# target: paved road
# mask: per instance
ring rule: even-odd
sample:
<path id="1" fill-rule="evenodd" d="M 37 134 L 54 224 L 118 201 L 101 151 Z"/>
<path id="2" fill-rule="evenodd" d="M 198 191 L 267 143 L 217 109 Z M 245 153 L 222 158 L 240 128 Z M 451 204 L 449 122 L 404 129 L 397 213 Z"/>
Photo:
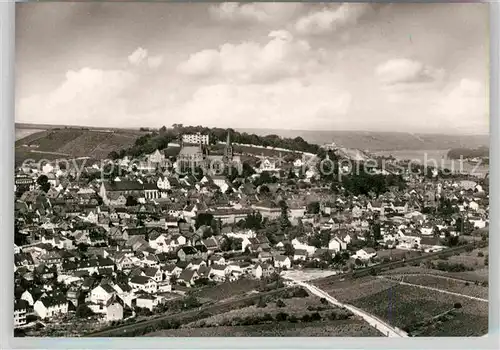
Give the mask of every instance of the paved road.
<path id="1" fill-rule="evenodd" d="M 293 281 L 298 285 L 302 286 L 314 294 L 325 299 L 336 306 L 343 307 L 347 309 L 356 315 L 362 318 L 369 324 L 378 330 L 383 334 L 389 337 L 408 337 L 407 333 L 395 327 L 393 327 L 375 316 L 370 314 L 365 311 L 351 305 L 342 303 L 331 296 L 317 287 L 305 282 L 301 281 Z"/>
<path id="2" fill-rule="evenodd" d="M 424 289 L 435 291 L 443 293 L 462 297 L 477 301 L 488 302 L 488 300 L 483 298 L 475 297 L 467 295 L 449 291 L 436 288 L 432 287 L 415 284 L 404 282 L 403 281 L 390 278 L 387 278 L 383 276 L 378 276 L 378 278 L 391 280 L 396 282 L 400 284 L 400 285 L 404 285 L 421 288 Z"/>

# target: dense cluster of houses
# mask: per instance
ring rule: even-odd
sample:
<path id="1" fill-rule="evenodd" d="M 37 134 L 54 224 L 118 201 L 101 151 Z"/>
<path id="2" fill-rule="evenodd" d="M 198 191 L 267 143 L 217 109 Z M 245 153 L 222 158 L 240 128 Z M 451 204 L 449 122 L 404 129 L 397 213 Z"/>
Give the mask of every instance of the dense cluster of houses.
<path id="1" fill-rule="evenodd" d="M 443 249 L 442 238 L 465 233 L 457 223 L 461 220 L 474 228 L 482 228 L 488 225 L 488 193 L 479 182 L 468 180 L 442 180 L 428 181 L 419 176 L 407 177 L 408 186 L 405 190 L 394 189 L 378 198 L 333 194 L 329 187 L 314 181 L 315 167 L 308 169 L 309 175 L 297 172 L 292 178 L 287 174 L 304 165 L 299 158 L 276 168 L 268 158 L 255 167 L 255 174 L 247 178 L 236 177 L 232 182 L 226 177 L 205 175 L 200 179 L 191 175 L 179 176 L 172 170 L 157 165 L 165 159 L 159 150 L 145 157 L 145 162 L 156 162 L 155 171 L 127 168 L 127 158 L 116 161 L 129 170 L 126 174 L 109 179 L 75 177 L 72 169 L 61 169 L 56 162 L 40 168 L 26 165 L 16 170 L 16 240 L 21 243 L 15 246 L 15 278 L 16 282 L 15 323 L 17 327 L 26 325 L 26 315 L 32 313 L 42 319 L 49 320 L 66 315 L 84 305 L 108 322 L 124 319 L 124 309 L 152 309 L 208 281 L 218 283 L 245 278 L 262 278 L 311 260 L 319 261 L 345 251 L 351 260 L 372 261 L 378 255 L 372 244 L 368 244 L 376 223 L 380 231 L 377 239 L 380 247 L 413 250 Z M 301 226 L 301 234 L 292 237 L 285 232 L 273 233 L 273 241 L 266 234 L 266 228 L 252 229 L 239 224 L 256 213 L 266 222 L 279 221 L 285 209 L 281 203 L 286 203 L 285 211 L 292 231 Z M 277 180 L 256 186 L 253 181 L 262 176 L 263 166 Z M 328 242 L 312 244 L 311 237 L 327 232 Z M 95 163 L 84 170 L 90 172 L 101 171 Z M 442 214 L 443 202 L 449 206 L 450 214 Z M 212 217 L 211 223 L 200 223 L 200 217 Z M 45 182 L 50 184 L 48 191 L 41 190 Z M 357 249 L 349 249 L 355 242 Z"/>

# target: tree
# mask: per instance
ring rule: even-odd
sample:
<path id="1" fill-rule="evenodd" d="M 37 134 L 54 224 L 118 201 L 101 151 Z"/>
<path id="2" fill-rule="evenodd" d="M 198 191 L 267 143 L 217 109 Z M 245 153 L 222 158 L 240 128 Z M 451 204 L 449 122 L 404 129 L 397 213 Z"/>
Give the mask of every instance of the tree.
<path id="1" fill-rule="evenodd" d="M 244 227 L 247 229 L 258 230 L 262 228 L 262 215 L 258 212 L 254 212 L 256 213 L 247 214 L 247 216 L 244 223 Z"/>
<path id="2" fill-rule="evenodd" d="M 197 215 L 195 222 L 195 228 L 197 229 L 201 226 L 210 226 L 210 228 L 212 224 L 214 219 L 213 214 L 209 213 L 201 213 Z"/>
<path id="3" fill-rule="evenodd" d="M 231 242 L 231 250 L 235 251 L 240 250 L 241 250 L 242 246 L 242 244 L 243 240 L 240 238 L 233 238 Z"/>
<path id="4" fill-rule="evenodd" d="M 242 174 L 241 174 L 243 178 L 248 178 L 255 174 L 255 170 L 249 164 L 245 162 L 243 162 L 242 169 Z"/>
<path id="5" fill-rule="evenodd" d="M 86 318 L 91 316 L 95 313 L 85 304 L 80 304 L 76 309 L 76 316 L 79 318 Z"/>
<path id="6" fill-rule="evenodd" d="M 42 191 L 47 192 L 48 192 L 51 186 L 51 185 L 48 181 L 48 177 L 45 175 L 40 175 L 37 180 L 37 184 L 41 187 Z"/>
<path id="7" fill-rule="evenodd" d="M 297 222 L 296 235 L 298 237 L 302 237 L 305 233 L 305 229 L 301 218 L 299 218 Z"/>
<path id="8" fill-rule="evenodd" d="M 137 201 L 133 196 L 129 195 L 128 197 L 127 195 L 126 202 L 126 206 L 135 206 L 139 203 Z"/>
<path id="9" fill-rule="evenodd" d="M 222 224 L 221 219 L 216 220 L 215 218 L 212 218 L 210 226 L 212 231 L 213 235 L 216 236 L 220 235 L 221 231 L 221 228 Z"/>
<path id="10" fill-rule="evenodd" d="M 288 206 L 286 202 L 284 201 L 280 201 L 281 212 L 280 219 L 280 231 L 282 232 L 286 232 L 286 231 L 291 225 L 291 224 L 288 217 Z"/>
<path id="11" fill-rule="evenodd" d="M 379 222 L 374 222 L 371 227 L 372 231 L 373 238 L 375 242 L 380 240 L 381 238 L 382 240 L 381 227 L 381 226 Z"/>
<path id="12" fill-rule="evenodd" d="M 284 307 L 287 305 L 280 299 L 279 298 L 276 302 L 276 306 L 280 308 Z"/>
<path id="13" fill-rule="evenodd" d="M 48 177 L 45 175 L 40 175 L 37 179 L 37 184 L 41 186 L 42 185 L 48 182 Z"/>
<path id="14" fill-rule="evenodd" d="M 284 244 L 284 252 L 286 256 L 294 256 L 295 250 L 295 249 L 292 244 L 291 244 L 287 242 L 287 243 Z"/>
<path id="15" fill-rule="evenodd" d="M 18 225 L 15 225 L 14 230 L 14 241 L 17 246 L 22 246 L 27 244 L 28 243 L 27 238 L 27 236 L 21 233 L 19 229 Z"/>
<path id="16" fill-rule="evenodd" d="M 259 192 L 262 194 L 269 194 L 270 192 L 270 190 L 268 186 L 264 185 L 262 185 L 261 187 L 260 185 Z"/>
<path id="17" fill-rule="evenodd" d="M 193 295 L 189 295 L 184 299 L 183 304 L 183 308 L 186 309 L 190 309 L 195 308 L 200 306 L 201 304 L 198 299 L 194 296 Z"/>
<path id="18" fill-rule="evenodd" d="M 110 158 L 112 160 L 116 160 L 120 158 L 120 154 L 116 151 L 112 151 L 108 154 L 108 158 Z"/>
<path id="19" fill-rule="evenodd" d="M 176 284 L 177 280 L 177 276 L 174 274 L 172 274 L 169 279 L 170 284 L 172 284 L 172 285 Z"/>
<path id="20" fill-rule="evenodd" d="M 320 212 L 320 203 L 317 201 L 316 201 L 309 203 L 307 206 L 307 212 L 310 214 L 319 214 Z"/>

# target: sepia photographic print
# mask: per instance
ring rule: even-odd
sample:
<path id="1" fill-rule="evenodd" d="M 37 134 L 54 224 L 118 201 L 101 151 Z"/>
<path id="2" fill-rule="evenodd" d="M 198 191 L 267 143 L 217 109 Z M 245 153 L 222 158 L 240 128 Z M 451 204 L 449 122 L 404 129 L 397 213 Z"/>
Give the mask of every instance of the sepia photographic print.
<path id="1" fill-rule="evenodd" d="M 489 4 L 291 3 L 225 3 L 39 2 L 16 4 L 15 122 L 14 333 L 15 337 L 385 337 L 486 336 L 488 332 L 489 157 Z"/>

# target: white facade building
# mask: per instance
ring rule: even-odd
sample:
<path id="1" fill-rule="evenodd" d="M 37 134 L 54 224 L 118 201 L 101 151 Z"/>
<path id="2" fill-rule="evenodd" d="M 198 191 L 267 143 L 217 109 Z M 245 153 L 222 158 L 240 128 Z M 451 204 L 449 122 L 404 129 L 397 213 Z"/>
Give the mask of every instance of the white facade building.
<path id="1" fill-rule="evenodd" d="M 200 133 L 195 133 L 197 134 L 188 134 L 182 135 L 182 140 L 184 143 L 193 144 L 201 144 L 208 145 L 209 143 L 209 135 L 205 135 Z"/>

